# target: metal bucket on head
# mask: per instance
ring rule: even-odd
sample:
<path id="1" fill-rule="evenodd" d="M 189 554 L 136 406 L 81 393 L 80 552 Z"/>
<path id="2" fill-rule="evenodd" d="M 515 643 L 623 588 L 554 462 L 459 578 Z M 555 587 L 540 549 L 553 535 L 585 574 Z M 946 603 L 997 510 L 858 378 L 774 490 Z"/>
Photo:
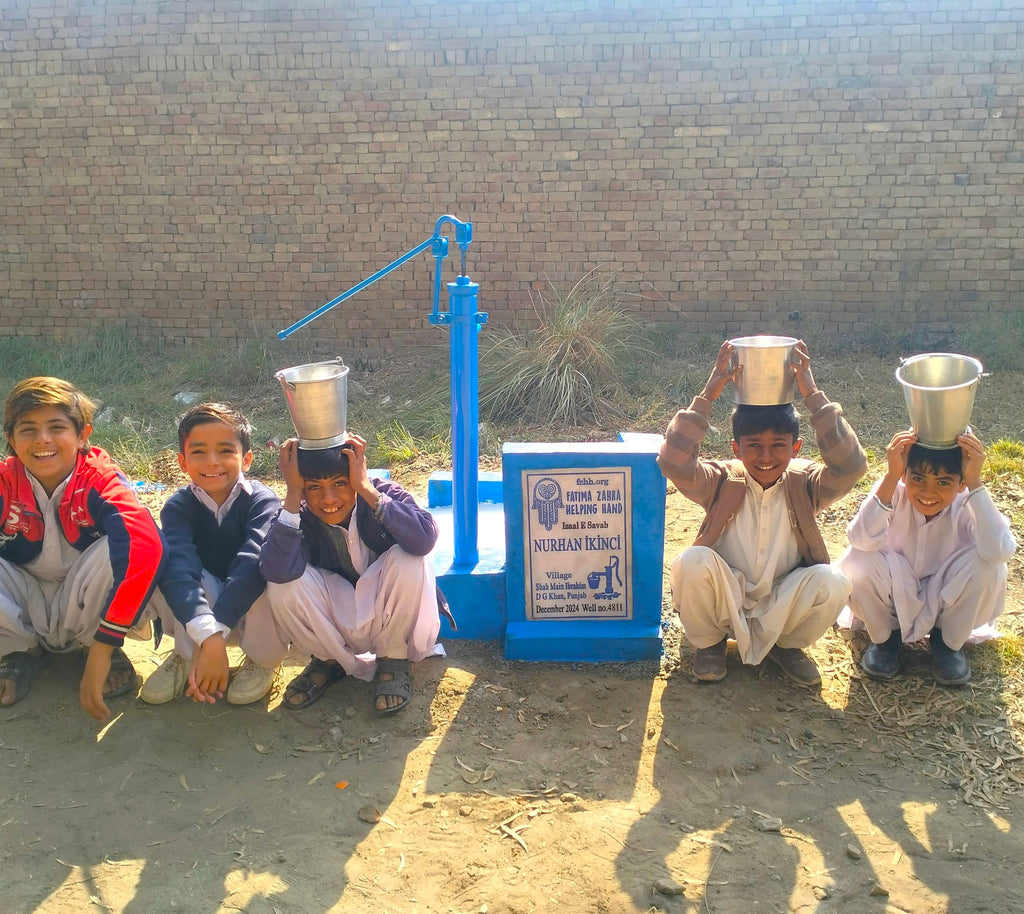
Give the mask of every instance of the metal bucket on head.
<path id="1" fill-rule="evenodd" d="M 746 405 L 776 405 L 793 402 L 794 378 L 790 364 L 794 347 L 798 341 L 794 338 L 777 336 L 759 335 L 737 338 L 729 341 L 733 348 L 733 365 L 742 365 L 742 371 L 734 383 L 736 403 Z"/>
<path id="2" fill-rule="evenodd" d="M 957 442 L 957 436 L 965 431 L 969 423 L 978 383 L 983 374 L 982 362 L 964 355 L 945 353 L 926 353 L 903 360 L 895 375 L 902 387 L 911 424 L 917 434 L 919 444 L 935 449 L 954 447 Z"/>
<path id="3" fill-rule="evenodd" d="M 324 449 L 342 444 L 347 438 L 347 376 L 350 369 L 338 359 L 286 368 L 274 373 L 283 388 L 300 447 L 307 449 Z"/>

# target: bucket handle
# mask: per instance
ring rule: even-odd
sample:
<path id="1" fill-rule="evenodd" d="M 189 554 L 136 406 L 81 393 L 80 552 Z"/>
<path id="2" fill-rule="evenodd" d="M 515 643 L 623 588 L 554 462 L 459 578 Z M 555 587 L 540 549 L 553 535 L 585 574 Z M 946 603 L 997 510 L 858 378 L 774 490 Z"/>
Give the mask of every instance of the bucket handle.
<path id="1" fill-rule="evenodd" d="M 992 376 L 992 372 L 981 371 L 975 379 L 976 381 L 984 378 L 988 378 Z M 910 358 L 898 357 L 898 360 L 901 366 L 905 364 Z"/>
<path id="2" fill-rule="evenodd" d="M 290 369 L 283 369 L 275 372 L 275 376 L 284 388 L 292 392 L 297 389 L 295 382 L 288 379 L 283 375 Z M 336 363 L 337 366 L 344 367 L 343 357 L 338 356 L 334 359 L 325 361 Z"/>

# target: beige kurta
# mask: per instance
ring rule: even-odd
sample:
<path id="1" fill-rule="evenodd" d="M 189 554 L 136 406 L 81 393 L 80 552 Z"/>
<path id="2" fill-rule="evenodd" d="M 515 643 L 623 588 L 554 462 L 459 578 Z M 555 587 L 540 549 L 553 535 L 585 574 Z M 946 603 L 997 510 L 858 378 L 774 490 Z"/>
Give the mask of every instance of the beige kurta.
<path id="1" fill-rule="evenodd" d="M 726 636 L 734 638 L 743 663 L 758 664 L 775 644 L 786 648 L 805 647 L 815 642 L 835 620 L 849 593 L 849 581 L 829 564 L 797 567 L 801 556 L 789 521 L 784 492 L 779 484 L 766 490 L 748 477 L 742 506 L 713 548 L 696 546 L 683 551 L 673 563 L 671 574 L 672 599 L 688 638 L 698 648 L 710 647 Z"/>

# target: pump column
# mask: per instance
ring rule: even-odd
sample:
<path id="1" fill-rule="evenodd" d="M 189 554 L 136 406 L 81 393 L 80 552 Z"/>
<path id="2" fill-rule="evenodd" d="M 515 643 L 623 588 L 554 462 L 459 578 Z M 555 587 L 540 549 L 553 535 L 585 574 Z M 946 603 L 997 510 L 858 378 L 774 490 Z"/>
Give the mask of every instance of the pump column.
<path id="1" fill-rule="evenodd" d="M 454 283 L 446 284 L 450 299 L 448 316 L 451 334 L 451 387 L 453 450 L 452 499 L 454 530 L 454 547 L 453 566 L 458 567 L 473 567 L 479 561 L 478 542 L 478 332 L 487 315 L 477 312 L 478 284 L 471 282 L 467 275 L 459 275 Z"/>

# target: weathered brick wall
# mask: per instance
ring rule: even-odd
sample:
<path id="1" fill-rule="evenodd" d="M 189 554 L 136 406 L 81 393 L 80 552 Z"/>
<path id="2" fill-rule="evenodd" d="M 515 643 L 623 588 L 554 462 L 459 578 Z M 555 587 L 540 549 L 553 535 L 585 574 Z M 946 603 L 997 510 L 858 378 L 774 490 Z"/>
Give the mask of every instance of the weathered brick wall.
<path id="1" fill-rule="evenodd" d="M 427 238 L 445 211 L 475 224 L 467 271 L 481 286 L 480 306 L 498 321 L 529 307 L 531 292 L 596 268 L 614 273 L 640 314 L 715 331 L 861 329 L 880 318 L 940 327 L 979 311 L 1019 307 L 1024 268 L 1024 143 L 1018 109 L 1024 65 L 1024 11 L 1017 0 L 859 0 L 832 2 L 612 0 L 421 2 L 386 0 L 153 0 L 76 3 L 0 0 L 0 333 L 62 337 L 128 319 L 177 341 L 268 334 L 291 323 Z M 426 335 L 434 261 L 426 253 L 301 332 L 337 339 L 340 350 L 378 351 Z"/>

